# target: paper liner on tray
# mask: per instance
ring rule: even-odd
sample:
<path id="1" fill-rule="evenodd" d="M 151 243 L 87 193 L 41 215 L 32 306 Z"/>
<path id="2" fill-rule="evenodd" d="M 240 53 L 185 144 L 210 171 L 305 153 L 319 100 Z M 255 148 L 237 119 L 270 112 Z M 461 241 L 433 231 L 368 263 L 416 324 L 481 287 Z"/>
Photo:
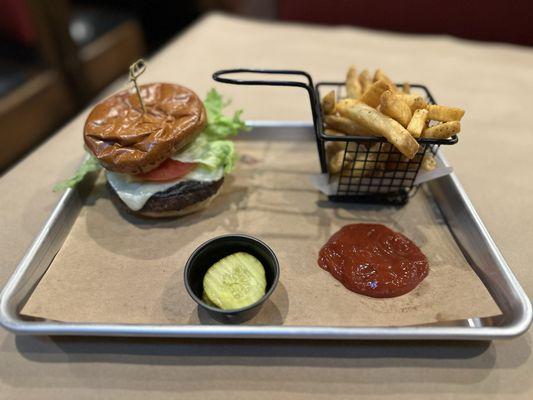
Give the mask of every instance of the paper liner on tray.
<path id="1" fill-rule="evenodd" d="M 101 179 L 96 185 L 57 256 L 22 310 L 23 315 L 69 322 L 203 324 L 216 323 L 199 311 L 186 292 L 183 282 L 183 267 L 189 255 L 201 243 L 217 235 L 238 232 L 257 236 L 272 247 L 280 260 L 281 276 L 277 289 L 256 318 L 249 324 L 269 324 L 335 326 L 394 326 L 423 324 L 500 314 L 499 309 L 460 251 L 434 204 L 424 191 L 419 191 L 404 208 L 330 203 L 309 181 L 308 176 L 318 170 L 315 142 L 269 141 L 238 141 L 238 152 L 259 161 L 254 163 L 241 162 L 235 172 L 227 178 L 222 192 L 205 211 L 175 220 L 155 221 L 138 219 L 122 213 L 111 202 Z M 431 265 L 428 277 L 413 291 L 401 297 L 389 299 L 375 299 L 352 293 L 317 265 L 318 251 L 331 235 L 344 225 L 358 222 L 382 223 L 406 235 L 418 245 L 427 256 Z"/>

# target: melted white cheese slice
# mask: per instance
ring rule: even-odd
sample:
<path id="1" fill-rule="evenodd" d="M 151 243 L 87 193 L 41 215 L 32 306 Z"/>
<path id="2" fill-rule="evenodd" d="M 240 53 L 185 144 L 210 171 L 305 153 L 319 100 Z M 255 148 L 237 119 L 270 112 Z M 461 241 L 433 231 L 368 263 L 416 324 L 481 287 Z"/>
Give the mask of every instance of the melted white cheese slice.
<path id="1" fill-rule="evenodd" d="M 209 182 L 216 181 L 222 178 L 224 171 L 222 167 L 213 170 L 200 166 L 182 178 L 173 181 L 163 182 L 152 182 L 137 180 L 129 175 L 107 171 L 106 176 L 108 181 L 122 201 L 132 210 L 137 211 L 141 209 L 152 195 L 166 190 L 180 182 L 190 180 Z"/>

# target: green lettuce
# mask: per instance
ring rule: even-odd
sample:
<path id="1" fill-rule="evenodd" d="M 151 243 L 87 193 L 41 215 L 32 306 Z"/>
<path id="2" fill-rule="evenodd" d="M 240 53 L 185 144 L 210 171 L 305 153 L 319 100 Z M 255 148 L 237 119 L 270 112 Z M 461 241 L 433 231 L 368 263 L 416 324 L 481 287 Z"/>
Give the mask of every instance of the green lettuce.
<path id="1" fill-rule="evenodd" d="M 245 131 L 249 130 L 245 123 L 241 118 L 243 110 L 237 110 L 231 118 L 223 114 L 223 109 L 230 104 L 230 101 L 224 101 L 223 97 L 215 89 L 211 89 L 208 93 L 204 103 L 206 109 L 208 122 L 203 134 L 205 134 L 209 140 L 219 140 L 228 138 L 236 135 L 241 131 Z"/>
<path id="2" fill-rule="evenodd" d="M 90 154 L 79 167 L 75 173 L 74 176 L 64 181 L 57 184 L 53 187 L 53 191 L 58 191 L 74 187 L 80 182 L 84 179 L 85 175 L 93 171 L 100 170 L 101 166 L 96 157 Z"/>
<path id="3" fill-rule="evenodd" d="M 242 110 L 238 110 L 231 117 L 223 114 L 223 109 L 231 103 L 229 101 L 225 101 L 221 94 L 212 88 L 208 93 L 204 101 L 204 105 L 207 113 L 207 125 L 203 132 L 190 144 L 183 150 L 171 158 L 175 160 L 185 162 L 197 162 L 212 170 L 219 168 L 223 168 L 225 173 L 229 173 L 234 167 L 237 157 L 234 144 L 229 138 L 236 135 L 241 131 L 248 131 L 249 129 L 241 118 Z M 101 166 L 96 158 L 91 155 L 78 169 L 73 177 L 69 179 L 59 183 L 54 186 L 54 191 L 57 191 L 76 186 L 84 177 L 88 173 L 92 171 L 98 170 Z"/>
<path id="4" fill-rule="evenodd" d="M 210 169 L 224 168 L 225 173 L 230 173 L 235 164 L 237 156 L 235 152 L 235 147 L 233 142 L 226 139 L 236 135 L 241 131 L 245 131 L 249 129 L 241 118 L 242 110 L 237 110 L 231 118 L 223 114 L 223 110 L 229 103 L 214 89 L 210 89 L 204 102 L 207 114 L 207 125 L 203 132 L 189 145 L 183 150 L 177 153 L 172 159 L 184 162 L 196 162 L 201 164 Z"/>
<path id="5" fill-rule="evenodd" d="M 184 150 L 171 157 L 175 160 L 185 162 L 197 162 L 212 170 L 222 167 L 226 173 L 231 172 L 234 166 L 236 159 L 235 147 L 233 142 L 229 140 L 218 140 L 210 141 L 207 136 L 203 133 Z"/>

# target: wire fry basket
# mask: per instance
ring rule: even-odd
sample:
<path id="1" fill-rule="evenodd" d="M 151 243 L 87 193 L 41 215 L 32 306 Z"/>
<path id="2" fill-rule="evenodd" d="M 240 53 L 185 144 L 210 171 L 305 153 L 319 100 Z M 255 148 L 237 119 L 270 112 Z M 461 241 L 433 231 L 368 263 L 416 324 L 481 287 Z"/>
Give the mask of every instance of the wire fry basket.
<path id="1" fill-rule="evenodd" d="M 345 97 L 344 82 L 321 82 L 315 86 L 311 77 L 307 72 L 294 70 L 228 69 L 218 71 L 213 74 L 213 79 L 218 82 L 241 85 L 281 86 L 300 87 L 307 90 L 310 102 L 321 170 L 322 173 L 327 174 L 330 182 L 336 189 L 328 197 L 331 201 L 404 205 L 416 188 L 415 182 L 426 155 L 435 155 L 441 145 L 452 145 L 458 142 L 456 134 L 448 139 L 417 139 L 420 146 L 418 152 L 411 160 L 399 153 L 384 137 L 336 135 L 325 134 L 320 101 L 322 89 L 335 90 L 338 99 Z M 304 77 L 306 82 L 283 80 L 242 80 L 225 77 L 228 75 L 241 73 L 275 75 L 290 75 Z M 431 104 L 435 104 L 434 98 L 425 86 L 411 83 L 411 88 L 416 90 Z M 340 165 L 332 172 L 331 166 L 334 162 Z M 330 149 L 336 149 L 335 158 Z M 342 154 L 342 159 L 337 156 Z"/>

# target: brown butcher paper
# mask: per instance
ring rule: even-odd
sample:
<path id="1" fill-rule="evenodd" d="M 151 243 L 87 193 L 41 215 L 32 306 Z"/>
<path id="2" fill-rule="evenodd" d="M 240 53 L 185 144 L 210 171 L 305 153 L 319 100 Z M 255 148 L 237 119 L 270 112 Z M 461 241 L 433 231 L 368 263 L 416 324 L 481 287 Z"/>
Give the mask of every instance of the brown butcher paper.
<path id="1" fill-rule="evenodd" d="M 110 199 L 101 175 L 64 244 L 21 312 L 27 316 L 67 322 L 120 323 L 215 324 L 187 295 L 183 281 L 183 267 L 188 257 L 199 244 L 215 236 L 230 233 L 245 233 L 258 237 L 270 245 L 279 258 L 281 274 L 277 289 L 258 315 L 249 324 L 336 326 L 402 326 L 498 315 L 500 311 L 461 253 L 434 204 L 422 189 L 403 207 L 394 207 L 331 203 L 311 185 L 308 175 L 319 172 L 316 145 L 311 141 L 268 140 L 237 141 L 237 149 L 242 158 L 234 172 L 227 177 L 222 192 L 205 211 L 173 220 L 147 220 L 130 216 L 117 209 Z M 344 225 L 358 222 L 381 223 L 406 235 L 420 247 L 430 262 L 430 274 L 414 291 L 400 297 L 388 299 L 370 298 L 351 292 L 317 265 L 318 251 L 331 235 Z"/>

